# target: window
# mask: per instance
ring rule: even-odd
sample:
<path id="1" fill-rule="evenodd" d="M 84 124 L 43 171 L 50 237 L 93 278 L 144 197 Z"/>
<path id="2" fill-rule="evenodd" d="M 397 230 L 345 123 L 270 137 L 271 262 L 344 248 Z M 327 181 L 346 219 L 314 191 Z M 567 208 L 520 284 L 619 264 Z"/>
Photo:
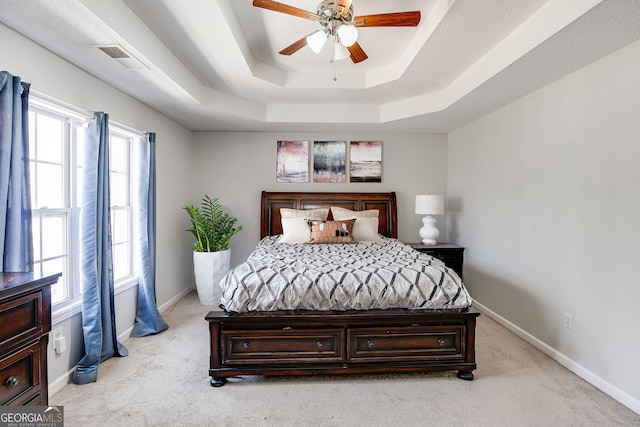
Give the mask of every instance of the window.
<path id="1" fill-rule="evenodd" d="M 32 214 L 33 222 L 34 272 L 62 272 L 62 276 L 52 288 L 52 300 L 54 304 L 79 295 L 79 280 L 73 264 L 72 254 L 80 252 L 78 238 L 72 238 L 77 230 L 72 224 L 77 221 L 78 213 L 76 195 L 74 191 L 76 178 L 74 164 L 77 135 L 82 122 L 78 119 L 36 106 L 31 104 L 29 114 L 29 146 Z"/>
<path id="2" fill-rule="evenodd" d="M 132 246 L 132 215 L 130 167 L 131 163 L 132 137 L 112 127 L 110 131 L 110 194 L 113 264 L 114 281 L 117 283 L 133 277 Z"/>
<path id="3" fill-rule="evenodd" d="M 34 268 L 35 272 L 62 272 L 62 277 L 52 288 L 52 304 L 58 308 L 71 303 L 80 295 L 80 242 L 79 233 L 83 147 L 83 127 L 90 118 L 41 100 L 31 98 L 29 110 L 29 122 L 31 197 L 33 222 Z M 132 238 L 131 167 L 133 143 L 140 137 L 114 125 L 110 125 L 109 153 L 110 157 L 111 215 L 114 282 L 118 285 L 135 281 L 132 257 Z"/>

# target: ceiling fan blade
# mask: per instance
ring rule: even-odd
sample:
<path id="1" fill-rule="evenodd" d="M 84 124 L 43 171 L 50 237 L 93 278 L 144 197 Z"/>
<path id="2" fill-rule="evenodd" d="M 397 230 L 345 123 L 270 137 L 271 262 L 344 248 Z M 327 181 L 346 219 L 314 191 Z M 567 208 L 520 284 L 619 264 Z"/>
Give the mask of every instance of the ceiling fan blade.
<path id="1" fill-rule="evenodd" d="M 358 16 L 354 17 L 354 25 L 357 27 L 375 27 L 398 26 L 416 26 L 419 24 L 421 17 L 420 11 L 410 11 L 408 12 L 403 12 L 380 14 Z"/>
<path id="2" fill-rule="evenodd" d="M 336 0 L 334 1 L 333 10 L 335 12 L 337 12 L 342 15 L 346 15 L 348 13 L 351 6 L 352 0 Z"/>
<path id="3" fill-rule="evenodd" d="M 351 59 L 352 59 L 353 63 L 358 63 L 363 61 L 367 59 L 369 57 L 368 56 L 364 51 L 360 45 L 357 42 L 352 45 L 346 48 L 349 50 Z"/>
<path id="4" fill-rule="evenodd" d="M 276 2 L 271 0 L 253 0 L 253 6 L 262 8 L 299 17 L 306 19 L 313 20 L 318 20 L 321 18 L 317 14 L 310 12 L 291 6 L 281 3 Z"/>
<path id="5" fill-rule="evenodd" d="M 307 45 L 307 35 L 299 40 L 281 50 L 278 54 L 285 55 L 290 55 L 296 52 Z M 309 34 L 310 35 L 314 33 Z"/>

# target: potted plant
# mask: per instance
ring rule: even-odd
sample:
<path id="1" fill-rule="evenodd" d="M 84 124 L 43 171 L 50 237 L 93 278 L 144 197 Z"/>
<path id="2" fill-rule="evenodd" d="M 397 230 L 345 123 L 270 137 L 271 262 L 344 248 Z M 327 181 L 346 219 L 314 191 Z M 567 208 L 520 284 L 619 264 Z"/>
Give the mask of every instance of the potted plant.
<path id="1" fill-rule="evenodd" d="M 193 247 L 194 272 L 197 292 L 202 305 L 213 305 L 219 302 L 221 294 L 220 281 L 230 268 L 230 251 L 228 247 L 232 236 L 242 230 L 242 226 L 236 226 L 237 218 L 231 216 L 223 210 L 218 198 L 211 198 L 206 194 L 202 200 L 200 208 L 188 203 L 184 207 L 191 219 L 191 227 L 186 230 L 193 234 L 196 240 Z"/>

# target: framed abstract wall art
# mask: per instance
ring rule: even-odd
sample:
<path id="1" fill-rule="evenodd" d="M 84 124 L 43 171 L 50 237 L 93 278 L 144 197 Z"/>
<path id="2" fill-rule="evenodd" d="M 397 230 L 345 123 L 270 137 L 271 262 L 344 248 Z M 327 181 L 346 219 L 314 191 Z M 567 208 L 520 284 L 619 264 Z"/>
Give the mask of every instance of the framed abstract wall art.
<path id="1" fill-rule="evenodd" d="M 366 182 L 377 183 L 382 182 L 382 141 L 351 141 L 350 146 L 350 164 L 349 168 L 350 176 L 350 182 Z"/>
<path id="2" fill-rule="evenodd" d="M 314 141 L 313 152 L 313 181 L 319 183 L 342 183 L 346 182 L 346 141 Z"/>
<path id="3" fill-rule="evenodd" d="M 276 168 L 276 182 L 283 183 L 304 183 L 309 182 L 309 141 L 277 141 Z"/>

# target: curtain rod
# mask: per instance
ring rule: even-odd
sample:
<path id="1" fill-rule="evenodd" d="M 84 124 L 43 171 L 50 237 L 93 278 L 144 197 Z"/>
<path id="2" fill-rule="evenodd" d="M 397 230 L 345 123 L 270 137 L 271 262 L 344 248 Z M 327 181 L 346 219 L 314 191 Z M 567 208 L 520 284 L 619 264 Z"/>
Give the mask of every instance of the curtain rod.
<path id="1" fill-rule="evenodd" d="M 29 92 L 36 97 L 34 104 L 41 104 L 46 103 L 49 108 L 62 110 L 66 114 L 70 114 L 79 119 L 85 120 L 89 120 L 93 118 L 95 114 L 95 111 L 86 110 L 47 94 L 32 88 Z M 139 130 L 109 118 L 109 123 L 129 133 L 139 136 L 145 136 L 147 132 Z"/>

